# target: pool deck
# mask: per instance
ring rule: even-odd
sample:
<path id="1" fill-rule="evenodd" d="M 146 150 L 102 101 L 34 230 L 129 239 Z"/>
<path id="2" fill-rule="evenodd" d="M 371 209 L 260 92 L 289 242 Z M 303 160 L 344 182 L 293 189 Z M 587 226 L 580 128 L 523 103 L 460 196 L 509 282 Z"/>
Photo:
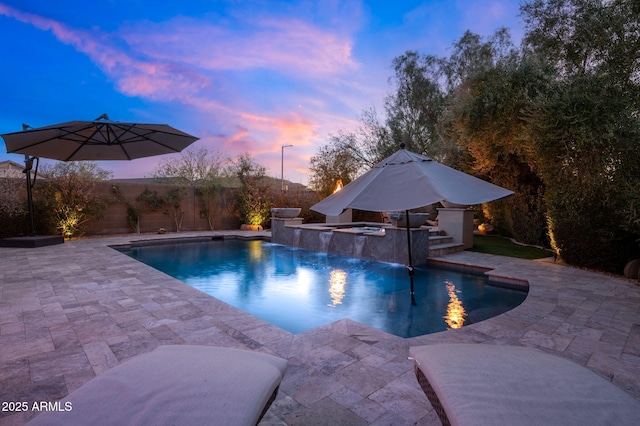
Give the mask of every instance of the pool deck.
<path id="1" fill-rule="evenodd" d="M 67 241 L 62 245 L 30 249 L 0 248 L 0 401 L 56 401 L 103 372 L 132 357 L 163 345 L 196 344 L 250 349 L 287 358 L 290 364 L 277 398 L 260 425 L 434 425 L 441 424 L 417 382 L 407 355 L 409 346 L 455 342 L 536 347 L 584 365 L 640 400 L 640 288 L 635 282 L 556 264 L 465 252 L 439 258 L 452 263 L 492 268 L 492 273 L 503 277 L 529 280 L 530 292 L 524 303 L 510 312 L 463 328 L 407 339 L 396 337 L 346 319 L 296 336 L 232 307 L 109 247 L 132 240 L 230 234 L 217 232 L 158 235 L 132 235 Z M 30 411 L 23 413 L 0 412 L 0 425 L 21 425 L 39 413 Z M 263 233 L 231 232 L 236 235 L 257 236 Z"/>

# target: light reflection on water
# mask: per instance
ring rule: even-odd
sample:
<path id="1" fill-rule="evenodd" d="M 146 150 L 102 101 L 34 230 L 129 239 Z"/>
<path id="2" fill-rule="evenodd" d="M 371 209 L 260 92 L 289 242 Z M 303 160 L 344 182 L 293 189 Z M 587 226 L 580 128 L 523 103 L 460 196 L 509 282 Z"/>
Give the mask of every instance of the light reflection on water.
<path id="1" fill-rule="evenodd" d="M 445 285 L 449 296 L 449 302 L 447 306 L 447 311 L 444 317 L 445 321 L 450 329 L 457 329 L 463 326 L 467 315 L 464 307 L 457 295 L 458 291 L 454 283 L 450 281 L 445 281 Z"/>
<path id="2" fill-rule="evenodd" d="M 330 272 L 329 287 L 329 293 L 331 296 L 331 302 L 328 306 L 334 307 L 341 304 L 344 297 L 346 291 L 347 273 L 339 269 L 335 269 Z"/>
<path id="3" fill-rule="evenodd" d="M 416 305 L 411 304 L 407 269 L 401 265 L 369 261 L 330 255 L 258 241 L 221 240 L 201 243 L 186 243 L 132 248 L 127 254 L 217 298 L 291 332 L 297 333 L 319 327 L 344 318 L 348 318 L 402 337 L 411 337 L 463 326 L 468 313 L 475 309 L 515 307 L 525 299 L 527 293 L 487 286 L 486 277 L 430 267 L 417 267 L 414 274 Z"/>

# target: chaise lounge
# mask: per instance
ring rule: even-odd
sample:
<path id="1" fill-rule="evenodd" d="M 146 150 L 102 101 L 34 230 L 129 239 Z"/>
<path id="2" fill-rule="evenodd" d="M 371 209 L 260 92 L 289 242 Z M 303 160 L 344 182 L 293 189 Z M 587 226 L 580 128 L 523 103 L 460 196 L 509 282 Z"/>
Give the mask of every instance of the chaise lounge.
<path id="1" fill-rule="evenodd" d="M 532 348 L 475 344 L 440 344 L 410 348 L 409 355 L 414 362 L 415 372 L 419 383 L 444 425 L 617 425 L 638 425 L 640 421 L 640 402 L 619 388 L 588 369 L 568 360 Z"/>
<path id="2" fill-rule="evenodd" d="M 275 398 L 280 383 L 287 368 L 287 361 L 271 355 L 243 350 L 203 346 L 180 345 L 176 346 L 162 346 L 149 353 L 138 356 L 111 369 L 88 382 L 62 400 L 59 411 L 44 412 L 31 421 L 30 425 L 189 425 L 254 425 L 258 423 Z"/>

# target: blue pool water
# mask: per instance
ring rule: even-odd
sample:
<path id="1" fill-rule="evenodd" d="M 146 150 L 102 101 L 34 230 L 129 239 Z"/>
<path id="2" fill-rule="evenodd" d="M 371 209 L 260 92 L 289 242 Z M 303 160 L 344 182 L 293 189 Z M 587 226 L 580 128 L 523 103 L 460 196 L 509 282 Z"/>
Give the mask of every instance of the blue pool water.
<path id="1" fill-rule="evenodd" d="M 416 305 L 411 304 L 407 269 L 401 265 L 335 256 L 259 241 L 218 240 L 209 242 L 185 243 L 130 248 L 125 253 L 210 295 L 292 333 L 300 333 L 344 318 L 348 318 L 401 337 L 411 337 L 459 327 L 468 324 L 475 312 L 498 314 L 517 306 L 526 298 L 526 292 L 490 286 L 484 276 L 430 267 L 416 267 L 414 276 Z"/>

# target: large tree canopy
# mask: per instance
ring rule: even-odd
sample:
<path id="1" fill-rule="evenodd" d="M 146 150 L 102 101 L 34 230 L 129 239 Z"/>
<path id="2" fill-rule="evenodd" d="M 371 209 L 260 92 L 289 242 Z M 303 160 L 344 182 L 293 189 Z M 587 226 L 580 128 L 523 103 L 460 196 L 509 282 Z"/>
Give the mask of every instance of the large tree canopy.
<path id="1" fill-rule="evenodd" d="M 372 109 L 364 116 L 362 130 L 352 133 L 353 158 L 363 166 L 392 153 L 402 141 L 411 149 L 515 191 L 516 195 L 507 201 L 492 204 L 488 212 L 500 232 L 529 243 L 550 243 L 562 259 L 573 264 L 620 272 L 626 261 L 640 255 L 640 62 L 640 3 L 636 0 L 529 0 L 521 5 L 521 14 L 527 26 L 520 49 L 513 46 L 507 29 L 500 29 L 486 39 L 467 31 L 453 44 L 450 56 L 440 57 L 410 51 L 398 56 L 392 63 L 394 75 L 390 80 L 394 89 L 385 101 L 385 117 L 380 120 Z"/>
<path id="2" fill-rule="evenodd" d="M 638 58 L 640 50 L 640 2 L 633 0 L 534 0 L 521 5 L 521 11 L 526 24 L 526 33 L 522 44 L 524 48 L 543 56 L 556 67 L 558 79 L 569 79 L 573 77 L 588 74 L 606 75 L 608 82 L 625 87 L 637 86 L 640 82 L 640 64 Z M 636 100 L 640 93 L 635 92 Z"/>
<path id="3" fill-rule="evenodd" d="M 628 225 L 634 223 L 634 192 L 640 190 L 640 49 L 640 4 L 633 0 L 604 1 L 600 0 L 537 0 L 521 6 L 527 29 L 523 44 L 524 50 L 540 58 L 553 67 L 553 81 L 546 96 L 536 100 L 531 109 L 530 129 L 541 177 L 546 184 L 546 199 L 549 234 L 554 247 L 561 258 L 572 264 L 619 272 L 627 261 L 640 254 L 638 244 L 639 230 Z"/>

